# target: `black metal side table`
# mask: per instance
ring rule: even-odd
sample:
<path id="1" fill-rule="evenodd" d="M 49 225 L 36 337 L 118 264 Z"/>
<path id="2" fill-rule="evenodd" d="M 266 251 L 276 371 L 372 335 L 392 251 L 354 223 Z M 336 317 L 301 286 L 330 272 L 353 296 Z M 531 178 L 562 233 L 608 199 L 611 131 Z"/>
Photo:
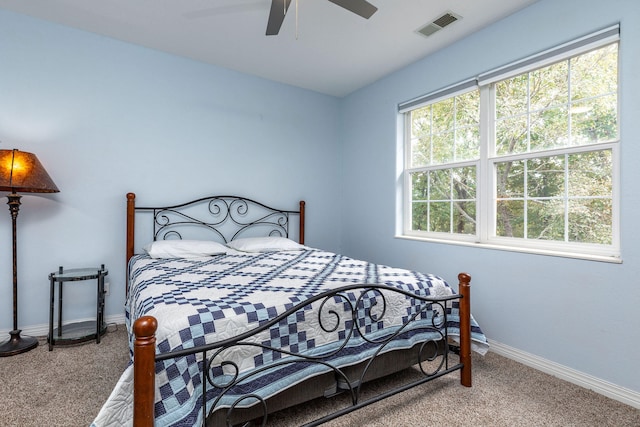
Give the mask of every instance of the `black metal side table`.
<path id="1" fill-rule="evenodd" d="M 49 275 L 50 283 L 50 315 L 48 343 L 50 352 L 54 345 L 67 345 L 74 344 L 95 339 L 98 345 L 100 342 L 100 338 L 106 331 L 106 325 L 104 321 L 104 307 L 105 299 L 104 278 L 108 273 L 103 264 L 100 268 L 87 268 L 69 269 L 65 270 L 60 266 L 58 272 L 54 272 Z M 90 321 L 76 322 L 70 324 L 62 325 L 63 284 L 67 282 L 93 280 L 97 280 L 97 288 L 96 321 Z M 57 328 L 54 327 L 55 283 L 58 282 L 58 309 Z"/>

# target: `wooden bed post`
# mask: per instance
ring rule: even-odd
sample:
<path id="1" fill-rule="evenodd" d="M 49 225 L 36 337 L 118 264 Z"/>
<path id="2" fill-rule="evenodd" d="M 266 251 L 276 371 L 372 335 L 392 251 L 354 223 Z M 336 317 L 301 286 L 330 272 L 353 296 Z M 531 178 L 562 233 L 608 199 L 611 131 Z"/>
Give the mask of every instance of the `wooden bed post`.
<path id="1" fill-rule="evenodd" d="M 126 259 L 127 263 L 134 253 L 134 239 L 135 217 L 135 193 L 127 193 L 127 212 L 126 223 L 127 227 L 126 246 Z"/>
<path id="2" fill-rule="evenodd" d="M 155 346 L 156 342 L 155 333 L 157 329 L 157 320 L 151 316 L 143 316 L 136 320 L 134 324 L 133 329 L 135 335 L 134 346 L 134 378 L 133 423 L 134 427 L 154 427 L 154 422 L 155 372 Z"/>
<path id="3" fill-rule="evenodd" d="M 304 245 L 305 235 L 305 201 L 300 201 L 299 207 L 300 209 L 300 213 L 299 217 L 300 221 L 299 230 L 299 243 L 303 245 Z"/>
<path id="4" fill-rule="evenodd" d="M 125 265 L 126 275 L 125 281 L 126 287 L 126 296 L 128 297 L 129 288 L 128 267 L 129 261 L 134 254 L 134 243 L 135 215 L 135 193 L 127 193 L 127 202 L 126 225 L 126 261 Z"/>
<path id="5" fill-rule="evenodd" d="M 470 285 L 471 277 L 465 273 L 458 274 L 459 284 L 459 292 L 462 296 L 459 302 L 460 332 L 460 362 L 464 365 L 461 371 L 461 384 L 467 387 L 472 387 L 472 367 L 471 344 L 471 320 L 470 297 Z"/>

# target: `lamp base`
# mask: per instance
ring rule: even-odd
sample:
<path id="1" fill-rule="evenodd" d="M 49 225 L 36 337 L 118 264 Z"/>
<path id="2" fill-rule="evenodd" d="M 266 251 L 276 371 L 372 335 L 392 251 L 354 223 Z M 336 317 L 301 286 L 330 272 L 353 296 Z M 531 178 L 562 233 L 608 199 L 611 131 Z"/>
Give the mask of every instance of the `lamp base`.
<path id="1" fill-rule="evenodd" d="M 0 345 L 0 357 L 4 357 L 11 356 L 26 352 L 32 350 L 38 346 L 38 342 L 37 338 L 28 336 L 22 337 L 20 336 L 21 330 L 17 329 L 9 332 L 10 336 L 10 340 Z"/>

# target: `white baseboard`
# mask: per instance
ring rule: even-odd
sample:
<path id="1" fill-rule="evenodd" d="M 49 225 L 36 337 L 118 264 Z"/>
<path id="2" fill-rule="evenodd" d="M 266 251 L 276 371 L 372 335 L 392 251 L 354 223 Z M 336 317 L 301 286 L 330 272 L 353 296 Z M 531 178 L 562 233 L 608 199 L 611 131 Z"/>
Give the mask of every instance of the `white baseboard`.
<path id="1" fill-rule="evenodd" d="M 20 328 L 23 335 L 36 337 L 47 336 L 49 332 L 49 323 L 45 324 L 33 325 Z M 112 324 L 125 324 L 125 314 L 116 314 L 118 315 L 105 316 L 105 322 L 107 325 Z M 0 342 L 3 342 L 9 338 L 9 330 L 0 330 Z M 91 321 L 96 318 L 88 318 L 86 319 L 77 319 L 70 321 L 64 321 L 63 325 L 70 323 L 85 321 Z"/>
<path id="2" fill-rule="evenodd" d="M 633 390 L 622 387 L 590 375 L 522 351 L 494 341 L 490 341 L 490 351 L 551 375 L 595 392 L 638 409 L 640 409 L 640 393 Z"/>

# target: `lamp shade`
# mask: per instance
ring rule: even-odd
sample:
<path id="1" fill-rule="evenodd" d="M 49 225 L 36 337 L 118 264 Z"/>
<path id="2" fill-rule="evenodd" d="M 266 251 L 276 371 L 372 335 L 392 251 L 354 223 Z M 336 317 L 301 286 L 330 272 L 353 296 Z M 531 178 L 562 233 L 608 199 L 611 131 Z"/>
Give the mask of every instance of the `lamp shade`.
<path id="1" fill-rule="evenodd" d="M 59 192 L 59 190 L 35 155 L 34 154 L 13 149 L 14 150 L 0 150 L 0 191 L 22 192 L 35 193 L 54 193 Z"/>

